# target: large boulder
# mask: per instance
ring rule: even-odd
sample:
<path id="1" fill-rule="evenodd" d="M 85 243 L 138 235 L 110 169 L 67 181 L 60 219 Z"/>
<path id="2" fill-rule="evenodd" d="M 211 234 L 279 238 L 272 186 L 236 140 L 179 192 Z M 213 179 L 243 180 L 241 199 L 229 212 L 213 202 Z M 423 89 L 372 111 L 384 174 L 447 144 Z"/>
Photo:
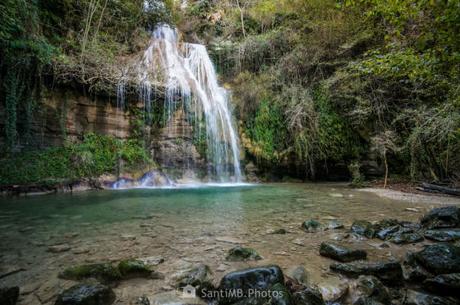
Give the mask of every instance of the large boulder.
<path id="1" fill-rule="evenodd" d="M 400 283 L 402 279 L 402 269 L 400 263 L 395 261 L 380 261 L 378 262 L 363 262 L 341 263 L 335 263 L 330 266 L 331 270 L 345 275 L 353 278 L 357 278 L 361 275 L 372 275 L 378 278 L 388 284 L 393 285 Z"/>
<path id="2" fill-rule="evenodd" d="M 458 305 L 458 301 L 454 299 L 449 297 L 445 297 L 437 296 L 430 294 L 413 290 L 407 290 L 406 296 L 404 301 L 404 305 Z"/>
<path id="3" fill-rule="evenodd" d="M 18 299 L 19 295 L 19 287 L 15 286 L 17 287 L 4 287 L 0 288 L 0 304 L 3 305 L 15 305 Z"/>
<path id="4" fill-rule="evenodd" d="M 451 274 L 445 274 L 436 276 L 436 277 L 425 280 L 423 283 L 424 288 L 437 294 L 442 295 L 448 295 L 453 296 L 460 297 L 460 273 L 453 273 Z"/>
<path id="5" fill-rule="evenodd" d="M 455 241 L 460 240 L 460 229 L 455 228 L 453 229 L 439 229 L 429 230 L 425 231 L 425 235 L 424 233 L 425 238 L 435 241 L 444 242 L 451 242 Z"/>
<path id="6" fill-rule="evenodd" d="M 226 258 L 226 260 L 231 261 L 240 261 L 257 260 L 261 260 L 262 258 L 257 252 L 257 251 L 251 248 L 249 248 L 237 246 L 237 247 L 230 249 L 228 254 Z"/>
<path id="7" fill-rule="evenodd" d="M 349 262 L 357 260 L 366 259 L 367 253 L 363 250 L 355 250 L 331 243 L 327 243 L 323 242 L 320 247 L 320 255 L 331 258 L 337 260 L 341 262 Z"/>
<path id="8" fill-rule="evenodd" d="M 251 268 L 232 272 L 224 276 L 221 280 L 219 287 L 219 291 L 224 291 L 230 293 L 226 293 L 226 297 L 220 300 L 219 304 L 231 304 L 242 300 L 243 297 L 235 295 L 231 295 L 230 292 L 238 291 L 242 291 L 245 295 L 250 291 L 265 291 L 276 284 L 280 284 L 284 285 L 284 276 L 282 271 L 278 266 L 274 265 L 272 266 L 268 266 Z"/>
<path id="9" fill-rule="evenodd" d="M 460 208 L 456 206 L 449 206 L 443 207 L 433 209 L 422 217 L 421 224 L 426 228 L 432 229 L 439 228 L 447 228 L 460 227 Z"/>
<path id="10" fill-rule="evenodd" d="M 361 220 L 356 220 L 358 221 L 354 221 L 351 227 L 351 232 L 356 234 L 359 235 L 364 236 L 368 238 L 373 238 L 376 233 L 376 231 L 374 227 L 369 221 Z"/>
<path id="11" fill-rule="evenodd" d="M 449 244 L 436 244 L 428 246 L 420 252 L 415 253 L 415 258 L 417 262 L 430 272 L 436 275 L 449 273 L 453 273 L 460 272 L 460 247 Z"/>
<path id="12" fill-rule="evenodd" d="M 108 305 L 112 304 L 115 300 L 116 296 L 112 289 L 106 286 L 99 284 L 78 284 L 66 290 L 58 296 L 57 300 L 54 305 Z"/>

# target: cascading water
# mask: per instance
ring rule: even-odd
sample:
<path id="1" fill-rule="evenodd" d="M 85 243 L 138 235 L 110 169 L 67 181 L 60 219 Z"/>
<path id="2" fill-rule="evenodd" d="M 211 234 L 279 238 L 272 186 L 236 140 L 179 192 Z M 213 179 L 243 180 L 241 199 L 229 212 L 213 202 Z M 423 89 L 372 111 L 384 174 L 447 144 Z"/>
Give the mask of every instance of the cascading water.
<path id="1" fill-rule="evenodd" d="M 190 121 L 193 121 L 194 130 L 200 137 L 203 132 L 206 138 L 207 158 L 209 164 L 208 173 L 210 180 L 221 182 L 240 182 L 242 178 L 240 167 L 239 156 L 238 138 L 234 127 L 230 110 L 228 92 L 218 84 L 216 72 L 204 45 L 185 43 L 179 43 L 176 30 L 167 25 L 160 25 L 153 32 L 151 42 L 138 66 L 138 79 L 140 96 L 148 113 L 151 109 L 152 97 L 152 89 L 155 84 L 162 83 L 166 88 L 164 108 L 169 127 L 173 128 L 171 122 L 175 113 L 180 109 Z"/>

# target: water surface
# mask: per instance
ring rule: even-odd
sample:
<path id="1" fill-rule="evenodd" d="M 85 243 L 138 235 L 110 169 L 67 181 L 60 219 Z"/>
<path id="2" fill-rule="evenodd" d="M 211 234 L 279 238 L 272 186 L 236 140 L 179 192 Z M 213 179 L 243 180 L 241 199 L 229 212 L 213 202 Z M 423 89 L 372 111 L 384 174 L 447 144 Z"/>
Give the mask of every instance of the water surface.
<path id="1" fill-rule="evenodd" d="M 0 274 L 20 268 L 25 270 L 0 279 L 0 284 L 26 286 L 34 285 L 35 289 L 23 296 L 20 304 L 34 304 L 39 299 L 53 303 L 54 294 L 71 283 L 56 278 L 57 273 L 66 267 L 75 264 L 155 256 L 164 258 L 165 262 L 156 268 L 166 276 L 163 280 L 129 281 L 121 284 L 116 291 L 120 304 L 144 293 L 155 294 L 169 288 L 174 274 L 195 263 L 207 263 L 213 270 L 216 282 L 226 273 L 236 269 L 254 265 L 278 264 L 286 270 L 297 265 L 304 265 L 309 272 L 312 282 L 318 283 L 331 276 L 328 268 L 331 261 L 318 255 L 319 244 L 323 241 L 343 238 L 347 230 L 330 230 L 318 233 L 305 233 L 299 228 L 302 221 L 312 218 L 325 224 L 332 219 L 343 221 L 347 229 L 356 218 L 374 221 L 386 218 L 414 221 L 435 205 L 419 204 L 416 211 L 405 209 L 415 204 L 381 198 L 373 194 L 354 190 L 341 185 L 329 184 L 275 184 L 232 187 L 211 187 L 176 189 L 143 189 L 89 192 L 24 198 L 0 198 Z M 360 240 L 348 238 L 338 242 L 354 247 L 360 247 L 368 250 L 372 259 L 398 258 L 402 252 L 399 246 L 382 249 L 378 240 Z M 226 262 L 225 258 L 227 251 L 238 244 L 255 248 L 265 259 L 257 262 Z M 60 253 L 49 253 L 48 246 L 67 244 L 71 250 Z M 280 228 L 288 229 L 288 234 L 277 235 L 270 232 Z"/>

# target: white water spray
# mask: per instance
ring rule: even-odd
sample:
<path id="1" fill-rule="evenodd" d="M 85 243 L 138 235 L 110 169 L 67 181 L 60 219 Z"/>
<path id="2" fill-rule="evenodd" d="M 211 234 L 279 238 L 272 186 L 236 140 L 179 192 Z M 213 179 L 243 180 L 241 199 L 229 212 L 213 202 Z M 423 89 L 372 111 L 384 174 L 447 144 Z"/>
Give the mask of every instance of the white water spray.
<path id="1" fill-rule="evenodd" d="M 175 112 L 181 107 L 187 118 L 194 123 L 195 132 L 200 133 L 205 132 L 207 149 L 207 160 L 211 164 L 208 173 L 212 180 L 223 182 L 229 181 L 240 182 L 242 177 L 240 168 L 238 138 L 234 127 L 229 105 L 228 92 L 218 84 L 217 75 L 206 49 L 203 45 L 187 43 L 179 43 L 176 30 L 167 25 L 160 25 L 153 32 L 151 41 L 138 67 L 138 81 L 140 85 L 140 93 L 147 112 L 151 109 L 152 99 L 151 95 L 153 84 L 162 83 L 166 87 L 165 102 L 165 109 L 167 120 L 171 122 Z M 204 131 L 201 126 L 204 122 Z"/>

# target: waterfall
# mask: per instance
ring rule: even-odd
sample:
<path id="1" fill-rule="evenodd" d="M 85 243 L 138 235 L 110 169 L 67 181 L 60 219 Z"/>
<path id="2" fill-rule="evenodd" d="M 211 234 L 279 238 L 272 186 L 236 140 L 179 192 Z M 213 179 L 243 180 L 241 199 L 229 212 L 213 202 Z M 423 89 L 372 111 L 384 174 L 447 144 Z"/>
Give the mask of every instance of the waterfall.
<path id="1" fill-rule="evenodd" d="M 154 84 L 162 84 L 165 88 L 164 110 L 167 121 L 171 122 L 178 109 L 184 112 L 186 118 L 193 123 L 194 132 L 200 136 L 203 132 L 206 139 L 206 157 L 209 164 L 208 175 L 211 180 L 219 182 L 240 182 L 242 178 L 239 159 L 240 155 L 238 139 L 231 113 L 228 92 L 219 85 L 216 72 L 205 46 L 199 44 L 185 43 L 180 43 L 176 29 L 166 25 L 158 25 L 153 32 L 151 40 L 137 68 L 140 97 L 144 103 L 147 114 L 151 109 L 152 97 L 151 97 Z"/>

